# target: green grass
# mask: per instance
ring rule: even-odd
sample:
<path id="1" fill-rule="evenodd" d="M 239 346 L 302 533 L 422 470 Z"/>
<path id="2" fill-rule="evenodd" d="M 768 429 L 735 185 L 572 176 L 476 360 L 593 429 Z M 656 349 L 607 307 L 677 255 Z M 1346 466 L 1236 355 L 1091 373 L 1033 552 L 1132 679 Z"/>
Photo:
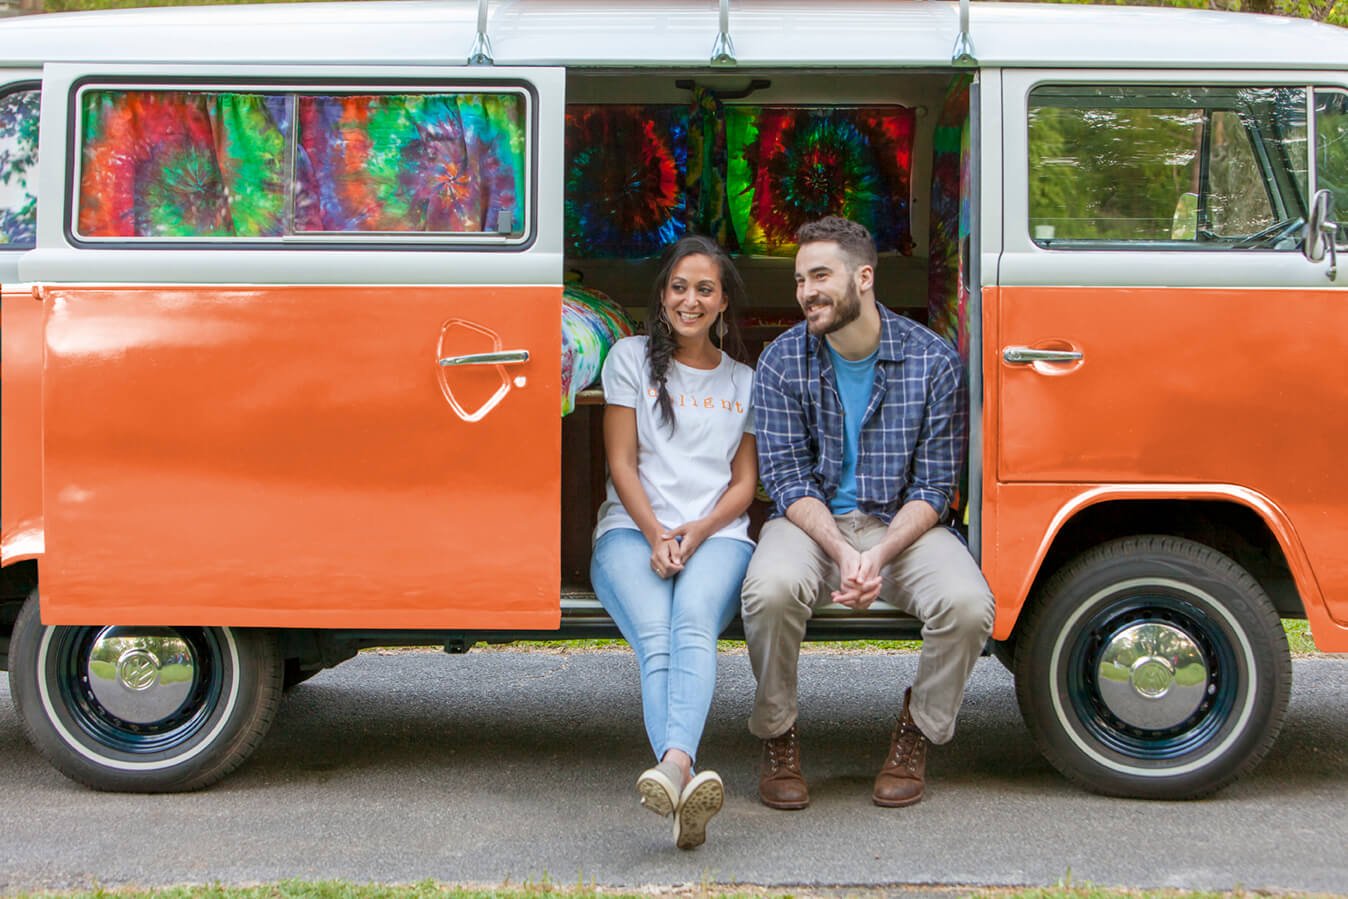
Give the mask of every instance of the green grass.
<path id="1" fill-rule="evenodd" d="M 527 651 L 531 649 L 556 652 L 580 652 L 625 649 L 627 644 L 621 639 L 580 639 L 576 640 L 530 641 L 490 645 L 485 643 L 477 643 L 474 649 L 504 648 Z M 841 652 L 917 652 L 922 645 L 920 640 L 866 640 L 847 641 L 818 641 L 804 643 L 804 651 Z M 1283 624 L 1290 650 L 1297 655 L 1313 655 L 1318 653 L 1313 641 L 1306 620 L 1284 619 Z M 740 652 L 745 648 L 742 640 L 720 640 L 717 649 L 722 652 Z"/>
<path id="2" fill-rule="evenodd" d="M 1289 619 L 1283 619 L 1283 627 L 1286 634 L 1289 647 L 1293 654 L 1315 654 L 1319 651 L 1315 647 L 1308 624 L 1305 620 Z"/>

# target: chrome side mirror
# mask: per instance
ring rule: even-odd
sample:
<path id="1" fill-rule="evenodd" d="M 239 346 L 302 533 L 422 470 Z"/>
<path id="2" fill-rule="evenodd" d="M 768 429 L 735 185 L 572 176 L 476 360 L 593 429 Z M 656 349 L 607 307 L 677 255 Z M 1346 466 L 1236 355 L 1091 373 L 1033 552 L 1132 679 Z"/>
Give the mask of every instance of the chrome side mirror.
<path id="1" fill-rule="evenodd" d="M 1306 227 L 1306 237 L 1303 245 L 1306 258 L 1313 263 L 1323 261 L 1328 254 L 1330 263 L 1325 275 L 1331 280 L 1337 280 L 1337 255 L 1336 242 L 1339 224 L 1331 220 L 1333 201 L 1333 195 L 1329 190 L 1323 189 L 1315 193 Z"/>

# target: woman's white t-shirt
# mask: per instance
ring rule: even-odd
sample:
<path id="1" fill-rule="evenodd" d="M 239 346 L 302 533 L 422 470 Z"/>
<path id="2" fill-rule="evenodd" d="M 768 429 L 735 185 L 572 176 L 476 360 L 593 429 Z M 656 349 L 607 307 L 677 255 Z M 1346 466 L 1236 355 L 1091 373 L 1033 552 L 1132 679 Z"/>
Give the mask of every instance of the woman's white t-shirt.
<path id="1" fill-rule="evenodd" d="M 691 368 L 671 359 L 666 380 L 676 424 L 673 433 L 660 417 L 656 388 L 651 381 L 645 335 L 620 339 L 610 352 L 603 367 L 602 380 L 606 403 L 636 409 L 639 478 L 658 521 L 668 529 L 707 516 L 727 488 L 731 477 L 731 462 L 745 434 L 755 433 L 750 403 L 753 370 L 722 352 L 719 366 L 708 371 Z M 639 528 L 623 506 L 610 477 L 607 486 L 607 496 L 599 511 L 595 539 L 613 528 Z M 746 513 L 713 535 L 749 541 Z"/>

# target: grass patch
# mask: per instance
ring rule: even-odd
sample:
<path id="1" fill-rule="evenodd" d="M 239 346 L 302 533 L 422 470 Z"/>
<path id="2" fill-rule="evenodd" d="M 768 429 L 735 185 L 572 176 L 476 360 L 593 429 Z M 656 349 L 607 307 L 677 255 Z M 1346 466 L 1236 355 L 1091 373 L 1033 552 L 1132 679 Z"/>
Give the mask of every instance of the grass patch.
<path id="1" fill-rule="evenodd" d="M 1317 654 L 1318 650 L 1316 649 L 1307 621 L 1298 619 L 1283 619 L 1282 623 L 1291 652 L 1295 655 Z"/>
<path id="2" fill-rule="evenodd" d="M 495 643 L 479 642 L 473 645 L 473 651 L 532 651 L 554 653 L 577 653 L 628 650 L 626 642 L 618 637 L 617 638 L 536 640 Z M 857 653 L 872 652 L 880 653 L 915 652 L 921 650 L 922 640 L 892 640 L 860 639 L 837 641 L 806 641 L 801 648 L 805 652 Z M 1283 619 L 1283 625 L 1291 652 L 1296 656 L 1318 655 L 1306 621 L 1295 619 Z M 746 651 L 743 640 L 719 640 L 718 651 L 724 653 L 740 653 Z M 425 651 L 440 651 L 439 647 L 408 647 Z M 397 651 L 397 648 L 386 649 L 378 648 L 365 651 Z"/>

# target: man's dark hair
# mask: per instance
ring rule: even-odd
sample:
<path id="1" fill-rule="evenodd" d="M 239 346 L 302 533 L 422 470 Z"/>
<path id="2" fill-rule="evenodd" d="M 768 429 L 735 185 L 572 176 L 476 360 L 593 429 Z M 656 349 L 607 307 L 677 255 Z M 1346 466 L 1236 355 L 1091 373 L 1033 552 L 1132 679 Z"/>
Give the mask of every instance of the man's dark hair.
<path id="1" fill-rule="evenodd" d="M 834 242 L 838 244 L 853 270 L 863 265 L 868 265 L 874 269 L 877 265 L 877 253 L 872 235 L 863 225 L 840 216 L 829 216 L 804 224 L 796 232 L 797 245 L 819 242 Z"/>

